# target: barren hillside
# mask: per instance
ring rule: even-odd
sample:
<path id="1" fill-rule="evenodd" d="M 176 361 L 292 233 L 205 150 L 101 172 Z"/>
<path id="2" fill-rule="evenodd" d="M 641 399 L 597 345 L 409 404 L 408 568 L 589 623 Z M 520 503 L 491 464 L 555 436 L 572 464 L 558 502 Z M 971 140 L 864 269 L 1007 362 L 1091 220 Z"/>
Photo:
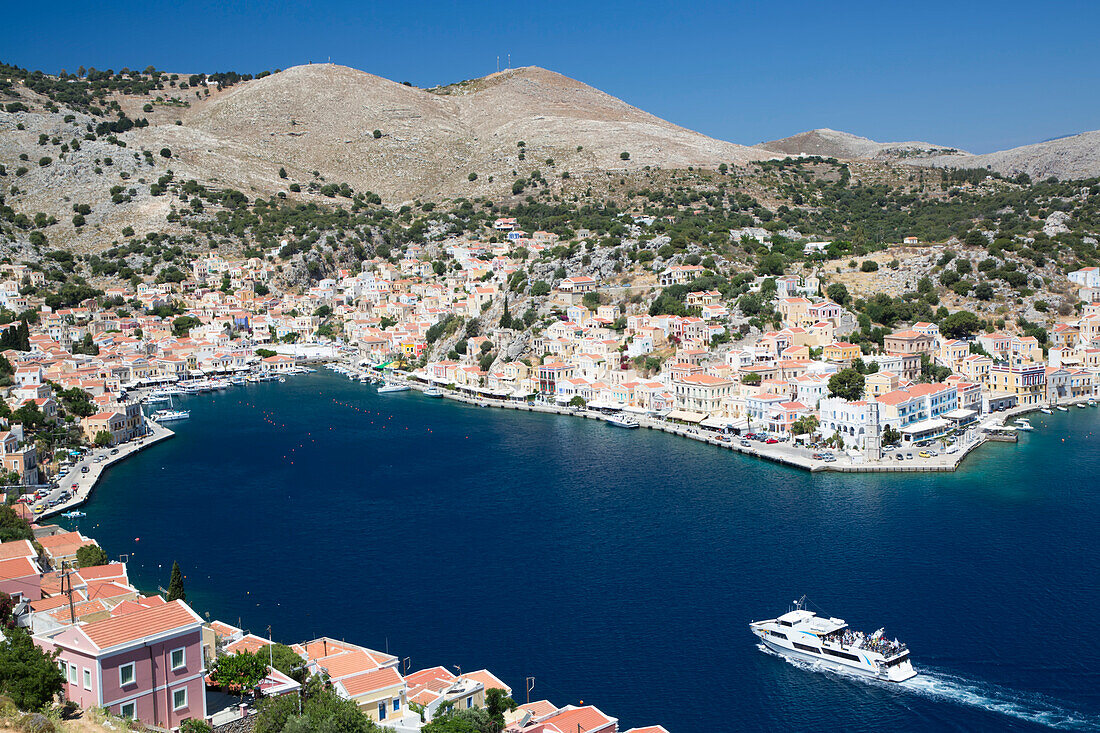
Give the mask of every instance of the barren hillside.
<path id="1" fill-rule="evenodd" d="M 675 168 L 741 163 L 769 156 L 767 152 L 716 140 L 668 123 L 582 83 L 536 67 L 506 71 L 479 80 L 426 91 L 344 67 L 322 64 L 296 67 L 237 87 L 183 120 L 184 125 L 151 127 L 142 133 L 171 145 L 180 160 L 227 181 L 262 190 L 279 188 L 278 169 L 285 166 L 292 180 L 307 181 L 315 170 L 329 181 L 348 183 L 358 190 L 371 190 L 394 202 L 408 199 L 507 190 L 514 179 L 538 168 L 542 173 L 654 167 Z M 472 187 L 468 179 L 472 172 L 479 176 Z"/>
<path id="2" fill-rule="evenodd" d="M 794 155 L 802 154 L 845 159 L 889 160 L 907 160 L 936 156 L 948 158 L 966 154 L 953 148 L 914 141 L 881 143 L 849 133 L 825 128 L 800 133 L 790 137 L 758 144 L 756 148 Z"/>
<path id="3" fill-rule="evenodd" d="M 918 163 L 922 165 L 952 166 L 974 168 L 988 168 L 1007 176 L 1014 176 L 1020 173 L 1026 173 L 1033 179 L 1038 180 L 1053 176 L 1063 180 L 1088 178 L 1100 176 L 1100 129 L 1054 140 L 981 155 L 972 155 L 959 159 L 929 158 Z"/>

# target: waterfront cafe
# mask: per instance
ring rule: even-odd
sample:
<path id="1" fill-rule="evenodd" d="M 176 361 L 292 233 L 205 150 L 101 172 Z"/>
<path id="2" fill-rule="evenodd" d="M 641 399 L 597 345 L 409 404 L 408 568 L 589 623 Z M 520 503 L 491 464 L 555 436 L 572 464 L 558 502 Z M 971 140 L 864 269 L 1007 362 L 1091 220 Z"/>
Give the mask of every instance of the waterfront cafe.
<path id="1" fill-rule="evenodd" d="M 666 420 L 686 424 L 697 425 L 703 422 L 708 416 L 707 414 L 690 411 L 676 409 L 667 412 L 662 415 Z"/>
<path id="2" fill-rule="evenodd" d="M 955 428 L 951 420 L 940 418 L 934 418 L 914 423 L 901 429 L 901 433 L 903 444 L 913 444 L 942 437 Z"/>
<path id="3" fill-rule="evenodd" d="M 978 418 L 978 411 L 971 409 L 960 408 L 943 415 L 943 418 L 949 420 L 956 429 L 964 429 L 968 426 L 976 422 Z"/>

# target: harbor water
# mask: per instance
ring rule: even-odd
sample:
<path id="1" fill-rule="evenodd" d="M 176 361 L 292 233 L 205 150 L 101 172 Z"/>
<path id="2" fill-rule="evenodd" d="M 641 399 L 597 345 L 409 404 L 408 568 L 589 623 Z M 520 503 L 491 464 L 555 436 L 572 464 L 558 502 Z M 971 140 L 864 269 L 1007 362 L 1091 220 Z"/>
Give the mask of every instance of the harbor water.
<path id="1" fill-rule="evenodd" d="M 525 678 L 536 678 L 531 700 L 594 704 L 620 720 L 620 730 L 657 722 L 674 732 L 835 729 L 866 731 L 1100 729 L 1100 675 L 1090 617 L 1100 605 L 1100 488 L 1100 408 L 1029 416 L 1036 429 L 1013 444 L 983 445 L 954 474 L 815 475 L 646 429 L 625 431 L 598 421 L 474 407 L 407 392 L 388 394 L 325 372 L 178 399 L 191 419 L 170 424 L 177 435 L 107 470 L 80 520 L 63 522 L 97 538 L 112 558 L 127 555 L 132 579 L 140 588 L 167 586 L 173 560 L 183 567 L 188 601 L 200 612 L 286 643 L 327 635 L 390 651 L 417 669 L 437 665 L 494 671 L 525 701 Z M 814 671 L 759 650 L 746 624 L 782 613 L 803 594 L 824 611 L 870 633 L 880 627 L 908 644 L 920 676 L 900 686 Z"/>

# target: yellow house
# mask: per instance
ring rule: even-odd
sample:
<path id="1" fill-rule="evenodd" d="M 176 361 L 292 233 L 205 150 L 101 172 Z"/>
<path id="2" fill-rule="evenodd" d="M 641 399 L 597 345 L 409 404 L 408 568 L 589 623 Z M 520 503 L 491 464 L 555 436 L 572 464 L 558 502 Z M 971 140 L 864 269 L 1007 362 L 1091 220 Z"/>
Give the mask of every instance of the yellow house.
<path id="1" fill-rule="evenodd" d="M 1034 363 L 994 364 L 989 372 L 989 386 L 992 391 L 1001 393 L 1017 395 L 1017 404 L 1023 406 L 1043 403 L 1046 390 L 1045 367 L 1041 362 Z"/>
<path id="2" fill-rule="evenodd" d="M 881 371 L 866 376 L 865 381 L 865 387 L 866 393 L 870 396 L 876 397 L 897 390 L 899 385 L 899 378 L 896 373 L 889 371 Z"/>
<path id="3" fill-rule="evenodd" d="M 949 368 L 953 371 L 958 371 L 958 366 L 969 354 L 969 344 L 965 342 L 954 339 L 948 339 L 941 342 L 939 348 L 937 356 L 940 364 Z"/>
<path id="4" fill-rule="evenodd" d="M 847 342 L 833 342 L 823 347 L 823 357 L 826 361 L 849 364 L 861 355 L 861 351 L 858 345 Z"/>
<path id="5" fill-rule="evenodd" d="M 343 678 L 335 683 L 337 694 L 356 703 L 364 714 L 377 723 L 396 718 L 401 718 L 407 706 L 406 685 L 404 680 L 394 667 L 386 667 Z"/>

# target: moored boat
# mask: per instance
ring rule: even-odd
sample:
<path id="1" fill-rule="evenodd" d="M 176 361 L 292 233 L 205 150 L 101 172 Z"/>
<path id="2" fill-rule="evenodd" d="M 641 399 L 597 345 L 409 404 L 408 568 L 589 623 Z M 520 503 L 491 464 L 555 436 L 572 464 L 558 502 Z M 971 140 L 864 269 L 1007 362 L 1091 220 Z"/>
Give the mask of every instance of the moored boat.
<path id="1" fill-rule="evenodd" d="M 795 603 L 790 611 L 776 618 L 750 623 L 750 629 L 768 649 L 787 657 L 814 661 L 828 668 L 853 672 L 893 682 L 902 682 L 917 675 L 911 664 L 908 648 L 896 639 L 892 641 L 884 637 L 883 628 L 871 634 L 852 630 L 844 620 L 839 618 L 824 618 L 804 608 L 804 597 Z"/>
<path id="2" fill-rule="evenodd" d="M 72 519 L 85 517 L 86 513 L 76 510 L 65 512 L 60 515 L 61 517 Z"/>
<path id="3" fill-rule="evenodd" d="M 407 385 L 394 382 L 388 382 L 378 388 L 378 393 L 390 393 L 407 391 L 411 388 Z"/>
<path id="4" fill-rule="evenodd" d="M 1068 412 L 1068 408 L 1062 405 L 1058 405 L 1056 409 L 1063 412 Z"/>
<path id="5" fill-rule="evenodd" d="M 1017 430 L 1024 431 L 1031 431 L 1034 429 L 1030 422 L 1025 418 L 1017 418 L 1014 423 Z"/>
<path id="6" fill-rule="evenodd" d="M 149 418 L 159 423 L 162 422 L 186 419 L 190 417 L 190 411 L 184 410 L 163 409 L 155 412 Z"/>
<path id="7" fill-rule="evenodd" d="M 428 397 L 437 398 L 443 397 L 443 392 L 437 388 L 433 387 L 424 391 L 423 394 Z"/>
<path id="8" fill-rule="evenodd" d="M 635 429 L 640 427 L 637 419 L 631 416 L 623 415 L 616 415 L 607 419 L 607 422 L 611 425 L 617 427 L 629 429 Z"/>
<path id="9" fill-rule="evenodd" d="M 1049 415 L 1053 414 L 1051 409 L 1046 407 L 1040 408 L 1040 412 Z"/>

